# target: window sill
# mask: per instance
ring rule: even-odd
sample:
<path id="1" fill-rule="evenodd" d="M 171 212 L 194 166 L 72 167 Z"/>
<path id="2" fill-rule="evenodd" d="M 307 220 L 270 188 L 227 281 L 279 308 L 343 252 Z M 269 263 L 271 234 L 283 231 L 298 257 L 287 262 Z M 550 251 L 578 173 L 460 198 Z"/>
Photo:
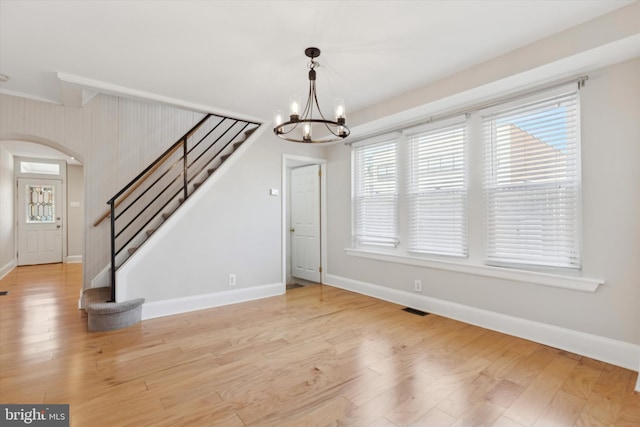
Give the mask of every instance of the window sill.
<path id="1" fill-rule="evenodd" d="M 401 264 L 424 267 L 447 271 L 457 272 L 479 276 L 503 279 L 535 284 L 584 292 L 595 292 L 599 285 L 604 284 L 604 280 L 568 276 L 522 270 L 510 269 L 490 266 L 469 264 L 451 261 L 427 259 L 408 255 L 399 255 L 362 249 L 346 248 L 345 251 L 348 255 L 370 259 Z"/>

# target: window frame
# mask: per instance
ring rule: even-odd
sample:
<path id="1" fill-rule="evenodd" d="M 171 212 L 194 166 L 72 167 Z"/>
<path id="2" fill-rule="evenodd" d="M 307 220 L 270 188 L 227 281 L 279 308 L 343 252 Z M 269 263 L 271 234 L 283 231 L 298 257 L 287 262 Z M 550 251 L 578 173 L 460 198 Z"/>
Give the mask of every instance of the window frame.
<path id="1" fill-rule="evenodd" d="M 394 263 L 503 279 L 543 285 L 585 292 L 594 292 L 603 280 L 583 277 L 582 269 L 555 267 L 541 267 L 528 264 L 509 264 L 487 263 L 485 253 L 484 213 L 486 208 L 484 198 L 484 163 L 485 150 L 483 140 L 483 126 L 480 110 L 525 102 L 525 100 L 543 97 L 548 93 L 566 90 L 578 92 L 577 114 L 580 114 L 580 92 L 587 77 L 582 77 L 533 89 L 528 91 L 486 98 L 484 102 L 439 115 L 433 110 L 423 113 L 423 120 L 416 116 L 399 124 L 394 125 L 387 122 L 379 134 L 369 133 L 373 136 L 346 144 L 354 146 L 366 143 L 390 132 L 401 132 L 398 160 L 401 171 L 407 164 L 404 132 L 415 127 L 428 126 L 445 121 L 463 114 L 467 116 L 468 132 L 467 157 L 467 203 L 468 257 L 464 258 L 414 252 L 408 251 L 407 238 L 408 215 L 406 205 L 407 173 L 399 173 L 400 185 L 398 189 L 399 208 L 399 244 L 394 247 L 369 247 L 358 245 L 353 240 L 351 246 L 344 249 L 348 255 Z M 582 188 L 579 180 L 577 192 L 578 220 L 577 227 L 580 256 L 582 256 Z M 576 166 L 580 178 L 580 143 L 578 141 Z"/>
<path id="2" fill-rule="evenodd" d="M 402 134 L 406 138 L 407 180 L 404 187 L 407 236 L 407 252 L 417 254 L 458 258 L 467 258 L 469 254 L 468 231 L 468 157 L 467 149 L 469 130 L 469 117 L 465 113 L 453 118 L 406 129 Z M 427 205 L 442 214 L 460 213 L 452 222 L 446 224 L 440 235 L 453 236 L 460 234 L 460 240 L 450 240 L 447 244 L 439 243 L 434 231 L 431 236 L 420 233 L 420 228 L 434 229 L 435 222 L 421 222 L 415 215 L 416 210 L 420 210 L 419 199 Z M 433 160 L 432 155 L 437 155 L 444 144 L 448 148 L 454 148 L 451 170 L 457 188 L 437 189 L 425 182 L 436 180 L 435 184 L 448 184 L 442 181 L 443 171 L 425 171 L 425 161 Z M 448 142 L 443 141 L 442 135 L 461 131 L 463 135 L 449 138 Z M 445 205 L 433 206 L 434 198 L 443 201 Z M 456 163 L 461 163 L 461 169 L 456 167 Z M 458 153 L 460 158 L 456 160 Z M 455 206 L 457 202 L 461 206 Z"/>
<path id="3" fill-rule="evenodd" d="M 396 132 L 378 136 L 356 144 L 353 144 L 351 152 L 351 168 L 352 172 L 351 193 L 351 209 L 352 215 L 351 220 L 352 246 L 357 247 L 365 246 L 376 247 L 397 248 L 400 242 L 399 196 L 398 169 L 398 149 L 400 134 Z M 394 199 L 393 204 L 393 208 L 395 212 L 395 217 L 391 226 L 393 233 L 383 236 L 364 238 L 360 232 L 361 228 L 359 211 L 360 205 L 358 199 L 366 196 L 360 195 L 359 189 L 360 183 L 363 178 L 360 174 L 359 161 L 358 156 L 366 150 L 371 150 L 386 144 L 394 144 L 394 167 L 395 193 L 391 195 Z"/>
<path id="4" fill-rule="evenodd" d="M 483 232 L 484 264 L 492 266 L 554 272 L 571 271 L 582 271 L 582 217 L 580 135 L 580 90 L 573 85 L 566 85 L 501 104 L 496 105 L 478 112 L 482 120 L 482 141 L 485 151 L 483 162 L 485 169 L 483 178 L 484 218 Z M 492 182 L 497 179 L 494 160 L 498 157 L 495 142 L 497 129 L 493 120 L 489 126 L 488 117 L 522 114 L 524 109 L 530 119 L 552 104 L 567 101 L 573 104 L 575 114 L 573 132 L 572 145 L 566 152 L 572 154 L 567 160 L 568 167 L 573 169 L 573 181 L 559 179 L 536 183 L 532 180 L 523 180 L 522 184 L 498 185 Z M 544 242 L 546 233 L 543 227 L 548 227 L 550 222 L 557 229 L 561 228 L 561 220 L 551 220 L 542 216 L 530 215 L 524 219 L 533 229 L 536 225 L 541 229 L 538 234 L 523 232 L 522 238 L 539 238 L 538 242 L 531 242 L 529 251 L 533 252 L 537 249 L 549 250 L 551 246 L 571 246 L 572 250 L 567 250 L 567 254 L 574 253 L 572 258 L 569 254 L 564 262 L 558 258 L 554 264 L 546 254 L 539 256 L 510 255 L 506 249 L 502 249 L 502 257 L 493 247 L 497 245 L 492 229 L 497 227 L 495 218 L 491 216 L 492 210 L 489 198 L 498 193 L 512 193 L 514 197 L 531 199 L 536 196 L 541 197 L 544 193 L 552 194 L 555 199 L 560 199 L 559 192 L 549 192 L 554 188 L 565 188 L 574 203 L 575 211 L 571 236 L 562 241 Z M 558 211 L 558 207 L 571 210 L 564 205 L 568 202 L 557 202 L 544 208 L 541 203 L 535 204 L 535 208 L 541 211 Z M 534 138 L 540 142 L 547 144 L 522 129 L 528 138 Z M 567 134 L 571 134 L 568 123 L 564 122 Z M 526 155 L 516 158 L 517 161 L 526 161 Z M 543 167 L 548 168 L 549 162 L 545 161 Z M 558 212 L 546 215 L 559 216 Z M 562 166 L 558 161 L 554 165 Z M 490 127 L 490 135 L 486 134 Z M 515 192 L 520 187 L 520 193 Z"/>

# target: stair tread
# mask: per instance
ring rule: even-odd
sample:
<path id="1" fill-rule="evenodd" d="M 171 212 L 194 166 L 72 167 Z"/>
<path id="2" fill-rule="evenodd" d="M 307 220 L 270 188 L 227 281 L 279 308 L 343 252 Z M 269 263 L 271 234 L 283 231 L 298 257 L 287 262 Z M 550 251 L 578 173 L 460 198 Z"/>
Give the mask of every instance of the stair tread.
<path id="1" fill-rule="evenodd" d="M 91 304 L 103 303 L 109 300 L 111 296 L 111 287 L 99 287 L 97 288 L 92 288 L 86 289 L 83 293 L 84 305 L 85 307 Z"/>

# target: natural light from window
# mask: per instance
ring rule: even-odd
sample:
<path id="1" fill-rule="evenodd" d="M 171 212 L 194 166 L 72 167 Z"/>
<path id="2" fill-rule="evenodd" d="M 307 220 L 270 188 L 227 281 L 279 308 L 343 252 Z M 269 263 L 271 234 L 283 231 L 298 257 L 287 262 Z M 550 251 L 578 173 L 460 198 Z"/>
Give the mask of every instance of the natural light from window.
<path id="1" fill-rule="evenodd" d="M 21 161 L 20 164 L 20 172 L 23 173 L 33 174 L 54 175 L 60 175 L 60 165 L 55 163 L 49 163 L 33 162 Z"/>

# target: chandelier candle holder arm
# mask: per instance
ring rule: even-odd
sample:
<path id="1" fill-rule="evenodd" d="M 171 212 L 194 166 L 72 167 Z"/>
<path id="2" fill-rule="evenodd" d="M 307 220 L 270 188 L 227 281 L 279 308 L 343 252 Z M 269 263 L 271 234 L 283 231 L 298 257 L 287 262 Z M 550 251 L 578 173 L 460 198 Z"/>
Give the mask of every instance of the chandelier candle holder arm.
<path id="1" fill-rule="evenodd" d="M 308 78 L 309 78 L 309 90 L 306 104 L 301 113 L 300 108 L 301 104 L 298 95 L 291 96 L 290 102 L 289 121 L 284 122 L 282 112 L 278 109 L 274 114 L 274 133 L 279 137 L 288 141 L 304 143 L 323 143 L 339 141 L 349 136 L 350 131 L 346 124 L 346 112 L 344 100 L 340 98 L 335 100 L 335 120 L 330 120 L 325 117 L 319 106 L 316 89 L 316 69 L 320 64 L 314 60 L 320 55 L 320 50 L 314 47 L 305 49 L 305 55 L 310 58 Z M 323 125 L 329 133 L 313 140 L 313 124 Z M 314 118 L 315 111 L 320 118 Z"/>

